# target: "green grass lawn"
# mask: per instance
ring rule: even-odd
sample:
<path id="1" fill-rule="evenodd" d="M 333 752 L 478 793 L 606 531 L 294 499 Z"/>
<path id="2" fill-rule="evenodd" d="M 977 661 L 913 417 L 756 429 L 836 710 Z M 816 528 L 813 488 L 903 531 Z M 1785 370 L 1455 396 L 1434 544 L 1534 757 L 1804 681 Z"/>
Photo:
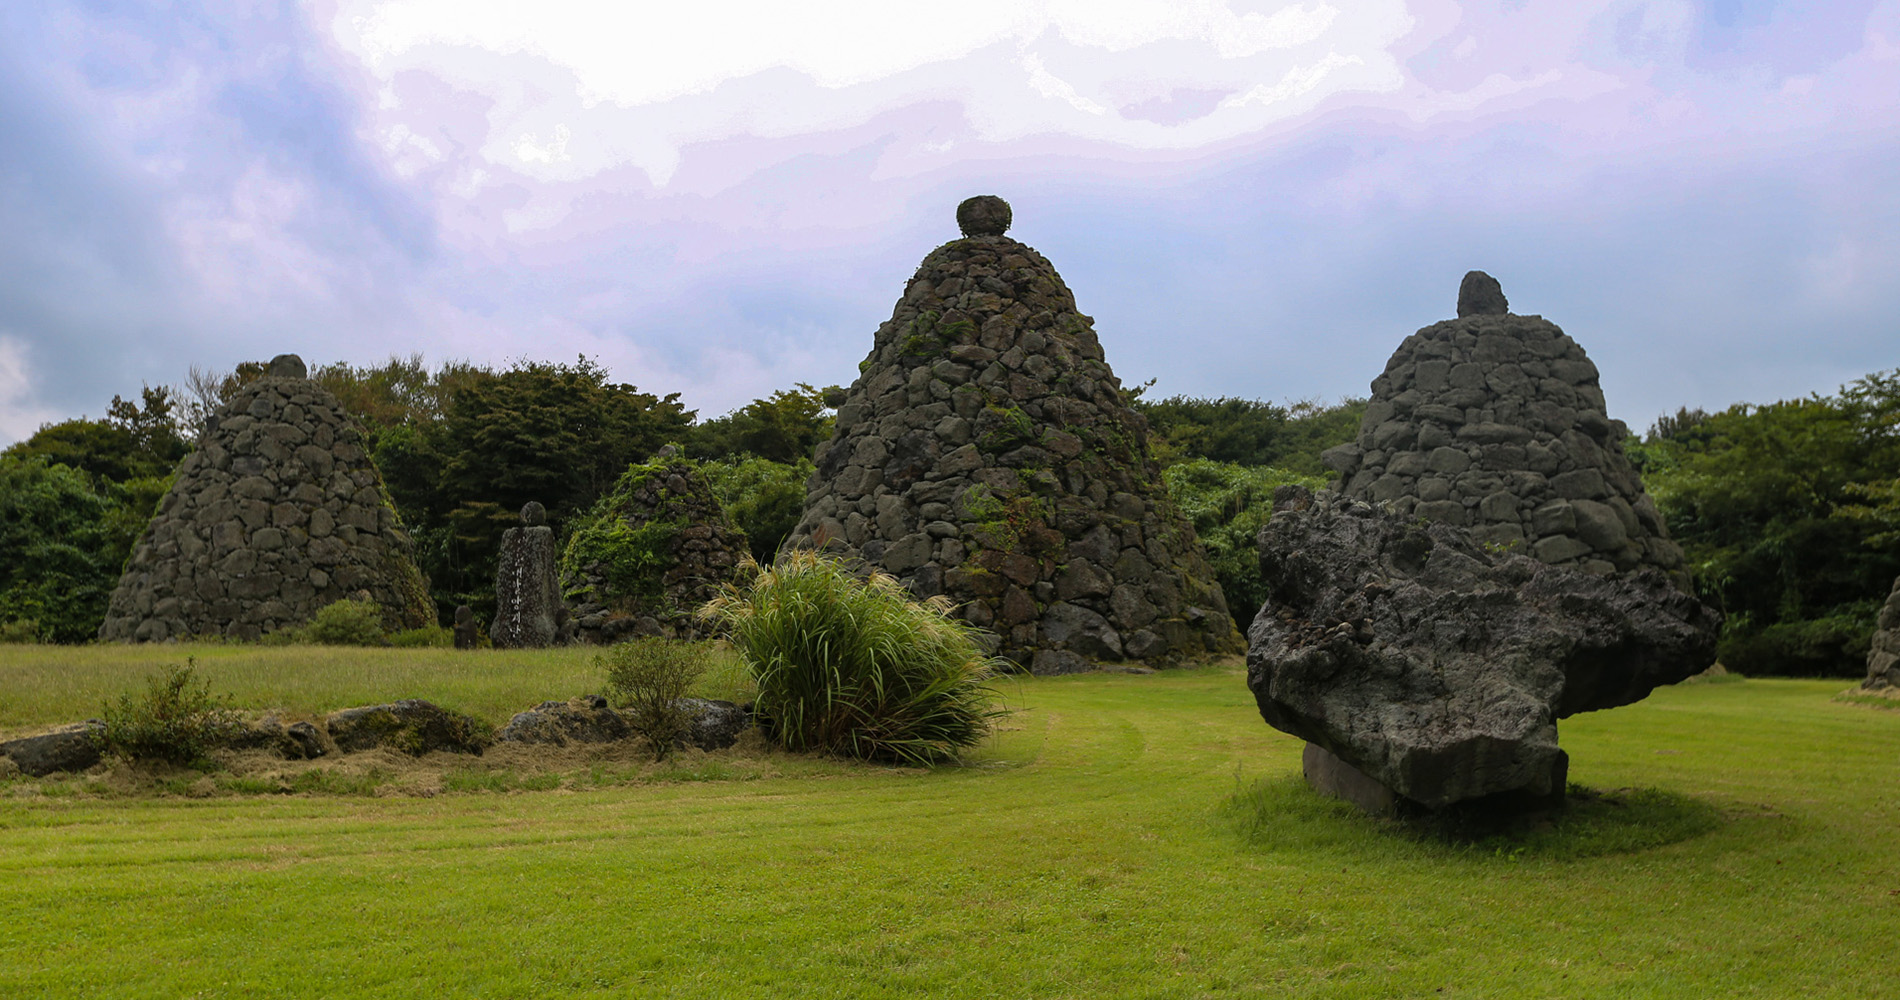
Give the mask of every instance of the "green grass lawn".
<path id="1" fill-rule="evenodd" d="M 1641 704 L 1565 722 L 1572 780 L 1596 790 L 1655 789 L 1598 802 L 1555 830 L 1468 845 L 1417 838 L 1310 794 L 1298 780 L 1300 744 L 1261 723 L 1239 671 L 1226 669 L 1005 681 L 1009 727 L 964 767 L 928 771 L 833 764 L 748 780 L 592 784 L 575 776 L 542 790 L 454 791 L 425 798 L 327 794 L 128 798 L 46 794 L 57 782 L 0 782 L 0 997 L 209 997 L 1893 997 L 1900 988 L 1900 712 L 1832 700 L 1844 682 L 1753 681 L 1665 688 Z M 240 705 L 312 711 L 406 695 L 428 696 L 498 721 L 528 703 L 596 688 L 586 656 L 569 652 L 466 655 L 225 647 L 194 650 L 0 649 L 0 728 L 84 716 L 158 664 L 192 651 L 216 689 L 233 691 Z"/>

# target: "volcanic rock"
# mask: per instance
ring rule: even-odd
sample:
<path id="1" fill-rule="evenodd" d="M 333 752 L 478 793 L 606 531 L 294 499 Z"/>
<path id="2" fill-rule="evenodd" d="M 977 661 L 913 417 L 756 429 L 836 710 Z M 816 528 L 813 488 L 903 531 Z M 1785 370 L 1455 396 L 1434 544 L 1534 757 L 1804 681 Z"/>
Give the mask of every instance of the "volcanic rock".
<path id="1" fill-rule="evenodd" d="M 103 723 L 95 719 L 85 722 L 61 726 L 46 732 L 0 743 L 0 758 L 10 759 L 20 772 L 30 776 L 43 776 L 57 772 L 80 773 L 101 761 L 100 737 L 105 729 Z"/>
<path id="2" fill-rule="evenodd" d="M 364 593 L 381 608 L 385 629 L 404 629 L 435 622 L 425 582 L 412 559 L 412 545 L 364 448 L 364 437 L 332 394 L 301 376 L 303 362 L 292 354 L 272 360 L 268 374 L 242 387 L 208 423 L 197 449 L 181 463 L 174 482 L 134 550 L 112 597 L 99 637 L 108 640 L 155 641 L 201 636 L 255 639 L 265 633 L 309 621 L 320 607 Z"/>
<path id="3" fill-rule="evenodd" d="M 1862 686 L 1867 689 L 1900 688 L 1900 578 L 1897 578 L 1891 591 L 1878 615 L 1867 663 L 1869 672 Z"/>
<path id="4" fill-rule="evenodd" d="M 1648 569 L 1605 577 L 1485 547 L 1460 528 L 1406 516 L 1327 491 L 1282 487 L 1260 539 L 1261 573 L 1270 594 L 1249 630 L 1248 682 L 1264 719 L 1277 729 L 1310 741 L 1386 789 L 1427 810 L 1496 797 L 1561 797 L 1567 759 L 1557 742 L 1557 720 L 1581 712 L 1630 704 L 1713 663 L 1719 618 L 1660 572 Z"/>
<path id="5" fill-rule="evenodd" d="M 712 626 L 693 617 L 696 610 L 744 572 L 749 559 L 748 539 L 713 495 L 697 462 L 681 457 L 670 445 L 645 464 L 632 465 L 574 534 L 562 559 L 561 575 L 577 637 L 589 643 L 609 643 L 638 635 L 694 640 L 711 636 Z"/>
<path id="6" fill-rule="evenodd" d="M 574 743 L 607 743 L 629 738 L 633 733 L 624 719 L 610 707 L 606 698 L 596 695 L 564 701 L 545 701 L 532 710 L 517 713 L 495 737 L 497 742 L 543 743 L 564 746 Z"/>
<path id="7" fill-rule="evenodd" d="M 1341 476 L 1334 486 L 1354 498 L 1391 502 L 1397 511 L 1468 528 L 1478 542 L 1603 574 L 1646 566 L 1664 570 L 1686 590 L 1689 580 L 1680 548 L 1669 539 L 1661 517 L 1622 450 L 1628 427 L 1607 417 L 1597 369 L 1577 343 L 1543 317 L 1509 314 L 1501 288 L 1489 275 L 1474 271 L 1464 277 L 1457 318 L 1422 328 L 1402 342 L 1376 380 L 1355 442 L 1326 451 L 1324 458 Z"/>
<path id="8" fill-rule="evenodd" d="M 346 753 L 385 747 L 416 756 L 439 750 L 479 755 L 494 741 L 490 727 L 475 718 L 452 712 L 423 699 L 405 699 L 393 703 L 344 709 L 330 714 L 326 719 L 326 729 L 338 750 Z"/>
<path id="9" fill-rule="evenodd" d="M 496 584 L 496 615 L 490 631 L 492 644 L 497 648 L 542 648 L 553 644 L 566 617 L 561 597 L 553 529 L 547 526 L 544 506 L 530 500 L 520 512 L 521 525 L 505 530 L 498 561 Z"/>
<path id="10" fill-rule="evenodd" d="M 1092 661 L 1129 659 L 1161 663 L 1244 648 L 1192 525 L 1171 505 L 1147 441 L 1147 422 L 1131 408 L 1101 350 L 1091 318 L 1078 312 L 1072 295 L 1048 260 L 1030 247 L 1000 234 L 1008 205 L 987 196 L 960 205 L 959 224 L 973 235 L 939 246 L 921 262 L 839 406 L 833 434 L 818 450 L 804 515 L 788 544 L 831 549 L 900 579 L 919 597 L 947 595 L 967 620 L 991 633 L 1002 656 L 1039 674 L 1088 670 Z"/>

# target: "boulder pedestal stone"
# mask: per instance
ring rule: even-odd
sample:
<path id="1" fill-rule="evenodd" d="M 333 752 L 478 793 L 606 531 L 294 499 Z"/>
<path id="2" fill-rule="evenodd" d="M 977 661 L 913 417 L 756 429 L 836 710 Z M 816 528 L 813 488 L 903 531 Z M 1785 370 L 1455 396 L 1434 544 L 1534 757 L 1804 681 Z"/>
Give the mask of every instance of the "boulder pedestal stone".
<path id="1" fill-rule="evenodd" d="M 1867 663 L 1868 672 L 1862 687 L 1872 690 L 1900 688 L 1900 578 L 1897 578 L 1891 591 L 1878 615 Z"/>
<path id="2" fill-rule="evenodd" d="M 1402 342 L 1376 380 L 1355 442 L 1329 450 L 1324 460 L 1340 474 L 1339 490 L 1358 499 L 1390 502 L 1399 512 L 1467 528 L 1482 544 L 1601 574 L 1653 566 L 1689 588 L 1682 552 L 1667 534 L 1661 517 L 1622 450 L 1627 427 L 1608 418 L 1596 368 L 1576 342 L 1543 317 L 1512 315 L 1496 279 L 1474 270 L 1460 287 L 1457 318 L 1423 328 Z"/>
<path id="3" fill-rule="evenodd" d="M 1404 801 L 1397 805 L 1434 811 L 1483 801 L 1529 806 L 1562 798 L 1568 759 L 1557 743 L 1557 720 L 1581 712 L 1633 703 L 1660 685 L 1678 682 L 1713 663 L 1718 617 L 1659 572 L 1650 569 L 1608 578 L 1486 548 L 1461 529 L 1408 517 L 1336 494 L 1282 486 L 1260 538 L 1261 573 L 1270 594 L 1249 630 L 1248 681 L 1265 722 L 1308 743 Z M 1307 771 L 1315 786 L 1383 812 L 1382 797 L 1325 758 L 1309 755 Z"/>
<path id="4" fill-rule="evenodd" d="M 305 364 L 294 355 L 281 355 L 270 362 L 266 375 L 240 388 L 207 425 L 196 450 L 181 463 L 175 481 L 139 541 L 112 596 L 99 636 L 106 640 L 155 641 L 203 636 L 253 640 L 268 632 L 309 621 L 320 607 L 365 593 L 381 609 L 384 627 L 395 631 L 434 623 L 436 615 L 424 580 L 412 559 L 412 545 L 364 448 L 364 438 L 333 395 L 305 377 Z"/>
<path id="5" fill-rule="evenodd" d="M 894 575 L 920 597 L 947 595 L 968 621 L 992 634 L 997 652 L 1021 668 L 1049 674 L 1084 670 L 1099 662 L 1130 660 L 1163 664 L 1190 657 L 1239 652 L 1244 647 L 1192 525 L 1173 508 L 1148 445 L 1146 421 L 1129 406 L 1092 327 L 1048 259 L 1004 234 L 1012 214 L 1000 198 L 980 195 L 958 207 L 962 237 L 935 249 L 919 265 L 839 406 L 833 436 L 817 450 L 804 516 L 789 542 L 855 556 L 867 569 Z"/>

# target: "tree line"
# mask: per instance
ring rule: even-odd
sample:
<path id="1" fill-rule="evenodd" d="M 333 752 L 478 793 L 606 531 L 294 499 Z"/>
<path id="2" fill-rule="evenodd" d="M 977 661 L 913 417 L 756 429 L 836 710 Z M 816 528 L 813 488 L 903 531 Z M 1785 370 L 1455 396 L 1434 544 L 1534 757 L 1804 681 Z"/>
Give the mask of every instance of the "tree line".
<path id="1" fill-rule="evenodd" d="M 452 361 L 432 368 L 416 354 L 372 366 L 326 365 L 311 372 L 366 429 L 370 452 L 407 529 L 444 621 L 460 603 L 491 616 L 499 539 L 529 499 L 543 503 L 559 538 L 584 519 L 626 469 L 671 442 L 696 460 L 763 562 L 769 562 L 800 516 L 814 448 L 829 436 L 837 389 L 799 384 L 704 421 L 678 399 L 614 381 L 597 361 L 519 361 L 503 369 Z M 1900 568 L 1900 371 L 1870 374 L 1834 394 L 1708 413 L 1684 408 L 1625 445 L 1694 567 L 1700 594 L 1727 614 L 1722 660 L 1741 673 L 1852 675 L 1860 669 L 1875 611 Z M 55 422 L 0 454 L 0 637 L 77 643 L 93 636 L 124 561 L 209 415 L 265 366 L 247 362 L 228 372 L 191 371 L 182 390 L 145 387 L 137 404 L 115 397 L 102 418 Z M 1278 404 L 1241 398 L 1149 397 L 1152 382 L 1126 393 L 1151 426 L 1149 447 L 1178 506 L 1195 524 L 1243 629 L 1261 600 L 1253 540 L 1281 483 L 1323 486 L 1331 476 L 1318 456 L 1355 435 L 1366 400 Z"/>

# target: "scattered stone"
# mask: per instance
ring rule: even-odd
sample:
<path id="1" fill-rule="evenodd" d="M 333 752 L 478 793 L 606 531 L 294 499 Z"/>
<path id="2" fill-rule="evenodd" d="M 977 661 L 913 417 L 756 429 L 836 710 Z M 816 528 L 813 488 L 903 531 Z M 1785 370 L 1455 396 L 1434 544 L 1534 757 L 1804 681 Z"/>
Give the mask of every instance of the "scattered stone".
<path id="1" fill-rule="evenodd" d="M 688 730 L 680 741 L 680 745 L 691 745 L 708 752 L 726 748 L 735 744 L 743 730 L 752 723 L 750 713 L 744 708 L 729 701 L 692 698 L 679 699 L 676 704 L 688 713 L 691 720 Z"/>
<path id="2" fill-rule="evenodd" d="M 472 607 L 465 605 L 460 605 L 455 609 L 453 630 L 454 648 L 461 650 L 471 650 L 479 647 L 479 632 Z"/>
<path id="3" fill-rule="evenodd" d="M 545 701 L 531 710 L 516 714 L 496 736 L 496 742 L 542 743 L 564 746 L 574 743 L 606 743 L 631 738 L 632 731 L 622 716 L 610 707 L 606 698 L 596 695 L 561 701 Z"/>
<path id="4" fill-rule="evenodd" d="M 1244 647 L 1192 525 L 1171 504 L 1148 445 L 1146 421 L 1130 407 L 1092 329 L 1054 267 L 1038 251 L 1000 234 L 1010 214 L 1001 199 L 983 195 L 959 206 L 958 225 L 970 236 L 944 244 L 924 258 L 838 407 L 833 437 L 818 448 L 803 517 L 788 544 L 827 549 L 902 580 L 917 597 L 946 596 L 966 620 L 986 631 L 1000 656 L 1036 673 L 1085 671 L 1098 662 L 1131 660 L 1160 664 L 1211 654 L 1237 653 Z"/>
<path id="5" fill-rule="evenodd" d="M 574 534 L 562 559 L 561 575 L 576 636 L 583 642 L 605 644 L 644 635 L 689 640 L 710 637 L 713 627 L 694 618 L 694 612 L 729 582 L 736 582 L 749 564 L 749 544 L 743 531 L 729 518 L 706 482 L 698 463 L 682 457 L 669 445 L 645 465 L 632 465 Z"/>
<path id="6" fill-rule="evenodd" d="M 1466 275 L 1460 291 L 1458 318 L 1425 327 L 1403 341 L 1376 380 L 1355 441 L 1326 451 L 1324 458 L 1340 475 L 1334 487 L 1355 498 L 1391 503 L 1396 511 L 1471 529 L 1472 539 L 1495 550 L 1527 553 L 1547 563 L 1570 565 L 1595 573 L 1629 572 L 1645 566 L 1664 570 L 1686 591 L 1690 578 L 1680 548 L 1668 538 L 1663 520 L 1622 450 L 1628 427 L 1607 417 L 1597 370 L 1577 343 L 1542 317 L 1510 314 L 1498 282 L 1476 270 Z"/>
<path id="7" fill-rule="evenodd" d="M 544 506 L 531 500 L 520 511 L 521 526 L 505 531 L 498 561 L 496 588 L 496 613 L 490 632 L 494 648 L 542 648 L 552 645 L 565 618 L 557 572 L 557 558 L 552 527 L 547 526 Z"/>
<path id="8" fill-rule="evenodd" d="M 347 753 L 383 747 L 418 756 L 437 750 L 480 755 L 493 740 L 490 728 L 477 719 L 447 710 L 422 699 L 405 699 L 393 703 L 340 710 L 327 716 L 325 728 L 338 751 Z"/>
<path id="9" fill-rule="evenodd" d="M 1557 719 L 1641 700 L 1656 686 L 1678 682 L 1713 663 L 1719 616 L 1652 569 L 1603 577 L 1484 547 L 1462 529 L 1401 515 L 1333 493 L 1288 486 L 1276 491 L 1274 512 L 1260 535 L 1261 573 L 1270 593 L 1249 631 L 1248 682 L 1264 719 L 1277 729 L 1310 741 L 1380 786 L 1427 810 L 1467 803 L 1546 803 L 1563 793 L 1568 758 L 1557 744 Z M 1323 760 L 1309 765 L 1318 785 L 1357 801 L 1366 796 L 1346 789 L 1354 780 Z"/>
<path id="10" fill-rule="evenodd" d="M 81 723 L 64 725 L 43 733 L 0 743 L 0 756 L 11 760 L 22 774 L 38 777 L 58 772 L 76 773 L 83 771 L 101 762 L 101 738 L 105 725 L 97 719 Z"/>
<path id="11" fill-rule="evenodd" d="M 1862 686 L 1867 689 L 1900 688 L 1900 578 L 1897 578 L 1878 616 L 1868 658 L 1868 674 Z"/>
<path id="12" fill-rule="evenodd" d="M 365 450 L 364 437 L 332 394 L 302 376 L 303 362 L 292 354 L 273 359 L 267 375 L 243 386 L 209 422 L 196 450 L 181 463 L 175 481 L 140 539 L 111 598 L 99 637 L 118 641 L 159 641 L 205 636 L 247 640 L 310 620 L 318 609 L 364 590 L 381 609 L 386 630 L 416 628 L 436 621 L 425 582 L 412 558 L 412 545 Z"/>

